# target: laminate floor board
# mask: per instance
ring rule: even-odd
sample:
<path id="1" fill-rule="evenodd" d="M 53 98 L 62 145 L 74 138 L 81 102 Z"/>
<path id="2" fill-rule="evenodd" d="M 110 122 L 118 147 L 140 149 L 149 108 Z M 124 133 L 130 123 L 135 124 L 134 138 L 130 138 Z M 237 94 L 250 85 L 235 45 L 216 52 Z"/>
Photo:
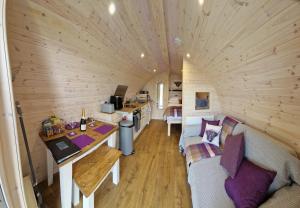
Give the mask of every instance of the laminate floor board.
<path id="1" fill-rule="evenodd" d="M 167 137 L 167 123 L 157 120 L 152 120 L 149 126 L 146 127 L 135 142 L 135 154 L 128 156 L 121 156 L 120 165 L 120 182 L 118 186 L 113 185 L 111 176 L 108 177 L 95 193 L 95 207 L 102 208 L 187 208 L 192 207 L 190 189 L 187 180 L 186 170 L 184 157 L 182 157 L 178 150 L 178 143 L 181 131 L 180 126 L 173 125 L 171 137 Z M 45 181 L 41 185 L 43 191 L 43 195 L 46 206 L 52 208 L 60 207 L 59 182 L 59 178 L 56 173 L 54 180 L 54 184 L 48 188 Z M 78 207 L 82 207 L 82 201 Z"/>

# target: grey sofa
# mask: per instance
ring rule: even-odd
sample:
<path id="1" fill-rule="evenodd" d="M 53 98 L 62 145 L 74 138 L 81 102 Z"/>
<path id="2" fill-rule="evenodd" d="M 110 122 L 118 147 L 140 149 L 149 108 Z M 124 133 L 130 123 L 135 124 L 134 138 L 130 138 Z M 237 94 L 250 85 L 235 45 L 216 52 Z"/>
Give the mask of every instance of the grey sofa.
<path id="1" fill-rule="evenodd" d="M 266 208 L 275 207 L 296 208 L 300 208 L 300 161 L 295 157 L 296 153 L 289 147 L 277 142 L 269 136 L 246 125 L 240 123 L 234 128 L 233 135 L 244 131 L 245 139 L 245 156 L 251 161 L 264 168 L 277 171 L 277 174 L 269 189 L 269 198 L 259 207 Z M 192 164 L 188 168 L 188 179 L 191 189 L 193 208 L 234 208 L 234 204 L 227 194 L 224 187 L 224 181 L 228 176 L 226 171 L 220 165 L 220 156 L 201 160 Z M 185 143 L 194 143 L 201 142 L 201 138 L 195 134 L 200 125 L 195 126 L 184 126 L 180 144 L 184 146 Z M 218 119 L 223 120 L 224 116 L 220 115 L 215 117 Z"/>

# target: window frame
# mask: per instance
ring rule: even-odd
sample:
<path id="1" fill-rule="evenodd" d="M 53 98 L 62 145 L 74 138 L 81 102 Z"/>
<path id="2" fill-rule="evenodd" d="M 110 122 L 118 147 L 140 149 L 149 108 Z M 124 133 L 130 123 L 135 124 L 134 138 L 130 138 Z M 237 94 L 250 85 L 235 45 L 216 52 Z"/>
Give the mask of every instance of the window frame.
<path id="1" fill-rule="evenodd" d="M 157 85 L 157 108 L 160 110 L 164 109 L 164 83 L 162 82 L 158 82 Z"/>

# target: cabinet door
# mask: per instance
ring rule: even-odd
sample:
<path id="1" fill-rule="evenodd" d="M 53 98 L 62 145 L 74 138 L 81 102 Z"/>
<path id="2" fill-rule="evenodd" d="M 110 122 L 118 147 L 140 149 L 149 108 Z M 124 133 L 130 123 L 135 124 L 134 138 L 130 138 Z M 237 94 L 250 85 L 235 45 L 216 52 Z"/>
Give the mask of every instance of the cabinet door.
<path id="1" fill-rule="evenodd" d="M 149 124 L 151 120 L 151 112 L 148 112 L 147 117 L 148 118 L 147 121 Z"/>
<path id="2" fill-rule="evenodd" d="M 145 122 L 145 117 L 144 117 L 142 118 L 141 119 L 141 129 L 143 129 L 146 123 Z"/>

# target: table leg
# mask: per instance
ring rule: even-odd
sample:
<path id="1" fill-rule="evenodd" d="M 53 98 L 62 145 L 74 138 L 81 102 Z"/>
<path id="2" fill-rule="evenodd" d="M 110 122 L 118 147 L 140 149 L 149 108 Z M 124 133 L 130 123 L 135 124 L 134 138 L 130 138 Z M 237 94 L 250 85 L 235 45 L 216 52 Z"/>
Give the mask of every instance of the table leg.
<path id="1" fill-rule="evenodd" d="M 117 185 L 119 183 L 120 177 L 120 175 L 119 158 L 114 165 L 112 170 L 113 178 L 113 183 Z"/>
<path id="2" fill-rule="evenodd" d="M 92 193 L 89 197 L 85 197 L 83 194 L 83 208 L 94 208 L 94 193 Z"/>
<path id="3" fill-rule="evenodd" d="M 168 123 L 168 136 L 170 136 L 171 132 L 171 123 Z"/>
<path id="4" fill-rule="evenodd" d="M 73 179 L 73 206 L 75 206 L 79 204 L 80 200 L 80 192 L 79 188 Z"/>
<path id="5" fill-rule="evenodd" d="M 72 194 L 72 163 L 69 163 L 59 168 L 60 182 L 60 189 L 61 203 L 61 207 L 64 208 L 71 208 Z"/>
<path id="6" fill-rule="evenodd" d="M 53 183 L 53 158 L 52 154 L 48 148 L 46 148 L 47 158 L 47 172 L 48 182 L 48 186 L 52 185 Z"/>

